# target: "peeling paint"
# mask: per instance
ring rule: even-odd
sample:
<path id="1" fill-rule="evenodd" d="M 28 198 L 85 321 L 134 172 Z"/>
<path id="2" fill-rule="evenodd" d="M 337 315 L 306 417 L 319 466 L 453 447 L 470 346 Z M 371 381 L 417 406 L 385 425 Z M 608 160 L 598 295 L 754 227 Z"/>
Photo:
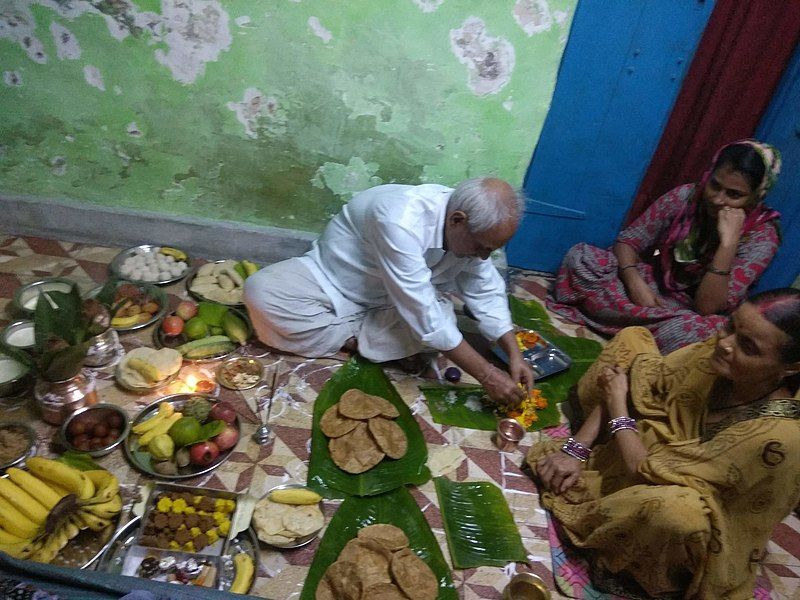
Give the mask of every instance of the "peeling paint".
<path id="1" fill-rule="evenodd" d="M 4 71 L 3 76 L 4 83 L 8 86 L 15 87 L 19 87 L 23 85 L 22 78 L 18 71 Z"/>
<path id="2" fill-rule="evenodd" d="M 424 13 L 428 13 L 436 11 L 439 7 L 443 4 L 444 0 L 413 0 L 414 4 L 416 4 Z"/>
<path id="3" fill-rule="evenodd" d="M 346 166 L 340 163 L 326 162 L 319 168 L 311 182 L 316 188 L 326 188 L 342 198 L 343 202 L 349 200 L 354 194 L 374 186 L 383 184 L 383 180 L 375 175 L 378 169 L 379 165 L 373 162 L 367 163 L 360 157 L 352 157 Z"/>
<path id="4" fill-rule="evenodd" d="M 308 20 L 308 24 L 313 34 L 320 38 L 325 44 L 329 43 L 332 38 L 332 33 L 322 25 L 319 19 L 315 16 L 311 16 Z"/>
<path id="5" fill-rule="evenodd" d="M 51 174 L 58 176 L 64 176 L 67 171 L 67 167 L 66 158 L 63 156 L 56 156 L 51 159 L 50 163 L 51 167 Z"/>
<path id="6" fill-rule="evenodd" d="M 460 29 L 450 30 L 451 49 L 461 63 L 467 65 L 468 71 L 468 84 L 473 93 L 479 96 L 498 93 L 508 82 L 515 65 L 515 54 L 514 47 L 504 38 L 486 36 L 486 26 L 483 20 L 475 16 L 466 18 Z"/>
<path id="7" fill-rule="evenodd" d="M 47 59 L 42 42 L 35 35 L 36 24 L 28 4 L 18 1 L 10 4 L 0 4 L 0 40 L 7 39 L 18 44 L 26 52 L 30 59 L 39 64 L 45 64 Z"/>
<path id="8" fill-rule="evenodd" d="M 514 104 L 513 99 L 509 98 L 503 102 L 502 105 L 504 109 L 510 112 L 513 108 Z"/>
<path id="9" fill-rule="evenodd" d="M 243 16 L 237 17 L 235 20 L 236 25 L 240 27 L 244 27 L 250 24 L 252 19 L 248 16 L 244 15 Z"/>
<path id="10" fill-rule="evenodd" d="M 263 93 L 256 88 L 247 88 L 241 102 L 228 102 L 226 106 L 230 110 L 236 113 L 237 119 L 244 126 L 246 135 L 251 138 L 259 137 L 259 131 L 273 135 L 284 133 L 286 121 L 285 116 L 279 107 L 277 98 L 273 96 L 265 97 Z"/>
<path id="11" fill-rule="evenodd" d="M 67 28 L 60 24 L 55 22 L 51 22 L 50 31 L 53 38 L 57 53 L 58 60 L 76 60 L 80 58 L 81 54 L 81 48 L 76 38 Z"/>
<path id="12" fill-rule="evenodd" d="M 229 49 L 232 39 L 228 26 L 229 16 L 217 0 L 162 0 L 163 20 L 167 30 L 164 40 L 170 49 L 166 52 L 160 48 L 155 51 L 156 60 L 168 68 L 177 81 L 187 84 L 193 83 L 205 72 L 205 63 L 217 60 L 221 52 Z"/>
<path id="13" fill-rule="evenodd" d="M 100 72 L 95 66 L 87 65 L 83 69 L 85 81 L 90 85 L 102 91 L 105 91 L 105 87 L 102 74 Z"/>
<path id="14" fill-rule="evenodd" d="M 554 20 L 550 7 L 547 0 L 516 0 L 513 10 L 513 15 L 516 22 L 528 36 L 544 32 L 552 28 Z"/>
<path id="15" fill-rule="evenodd" d="M 132 137 L 142 137 L 142 132 L 140 131 L 136 122 L 132 122 L 128 124 L 126 129 L 127 133 Z"/>

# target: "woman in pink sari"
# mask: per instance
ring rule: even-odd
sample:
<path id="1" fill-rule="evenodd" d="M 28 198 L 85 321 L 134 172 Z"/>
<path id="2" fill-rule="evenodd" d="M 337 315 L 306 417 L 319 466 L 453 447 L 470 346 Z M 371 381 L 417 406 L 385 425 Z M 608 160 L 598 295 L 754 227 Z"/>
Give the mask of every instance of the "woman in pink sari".
<path id="1" fill-rule="evenodd" d="M 711 167 L 697 184 L 684 184 L 663 195 L 619 235 L 612 249 L 606 250 L 582 243 L 571 248 L 563 261 L 547 305 L 555 313 L 604 334 L 613 335 L 626 326 L 642 325 L 652 332 L 662 352 L 667 353 L 688 344 L 708 338 L 727 321 L 727 315 L 745 299 L 748 290 L 768 266 L 780 243 L 779 214 L 765 205 L 763 199 L 777 178 L 781 163 L 779 152 L 772 146 L 752 140 L 743 140 L 724 147 L 715 156 Z"/>

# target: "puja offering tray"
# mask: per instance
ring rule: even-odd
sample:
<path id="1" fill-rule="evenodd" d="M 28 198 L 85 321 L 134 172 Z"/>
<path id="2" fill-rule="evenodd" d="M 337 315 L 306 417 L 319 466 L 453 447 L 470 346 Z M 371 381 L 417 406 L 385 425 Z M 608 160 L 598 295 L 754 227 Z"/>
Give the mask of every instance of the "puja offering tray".
<path id="1" fill-rule="evenodd" d="M 258 559 L 258 543 L 252 528 L 238 533 L 231 528 L 239 510 L 239 496 L 231 492 L 167 484 L 157 484 L 147 500 L 144 515 L 131 521 L 116 534 L 101 557 L 97 570 L 160 581 L 246 593 L 252 584 L 252 575 Z"/>
<path id="2" fill-rule="evenodd" d="M 532 369 L 537 380 L 566 370 L 572 365 L 572 360 L 566 353 L 535 331 L 524 329 L 516 332 L 516 341 L 524 359 Z M 505 351 L 495 344 L 492 349 L 499 358 L 508 364 L 509 359 Z"/>

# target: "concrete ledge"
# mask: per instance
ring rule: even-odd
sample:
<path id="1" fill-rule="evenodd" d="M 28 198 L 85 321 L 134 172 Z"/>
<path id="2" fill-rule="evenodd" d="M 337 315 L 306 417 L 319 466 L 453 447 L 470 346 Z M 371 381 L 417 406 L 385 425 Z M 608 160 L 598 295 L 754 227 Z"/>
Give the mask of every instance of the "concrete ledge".
<path id="1" fill-rule="evenodd" d="M 63 200 L 51 200 L 18 196 L 0 195 L 0 232 L 15 235 L 27 235 L 108 246 L 128 247 L 146 243 L 179 247 L 194 257 L 210 259 L 228 258 L 249 259 L 262 264 L 269 264 L 302 254 L 308 250 L 316 234 L 301 231 L 262 226 L 232 221 L 221 221 L 84 204 Z"/>

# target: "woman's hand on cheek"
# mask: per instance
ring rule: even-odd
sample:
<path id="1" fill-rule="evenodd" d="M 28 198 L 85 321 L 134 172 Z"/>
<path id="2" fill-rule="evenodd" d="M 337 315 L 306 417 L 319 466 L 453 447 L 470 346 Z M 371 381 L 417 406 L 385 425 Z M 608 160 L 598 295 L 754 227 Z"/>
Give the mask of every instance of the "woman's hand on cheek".
<path id="1" fill-rule="evenodd" d="M 746 215 L 744 210 L 740 208 L 725 207 L 718 212 L 717 223 L 717 229 L 720 239 L 720 244 L 730 246 L 737 245 L 740 239 L 742 230 Z"/>

